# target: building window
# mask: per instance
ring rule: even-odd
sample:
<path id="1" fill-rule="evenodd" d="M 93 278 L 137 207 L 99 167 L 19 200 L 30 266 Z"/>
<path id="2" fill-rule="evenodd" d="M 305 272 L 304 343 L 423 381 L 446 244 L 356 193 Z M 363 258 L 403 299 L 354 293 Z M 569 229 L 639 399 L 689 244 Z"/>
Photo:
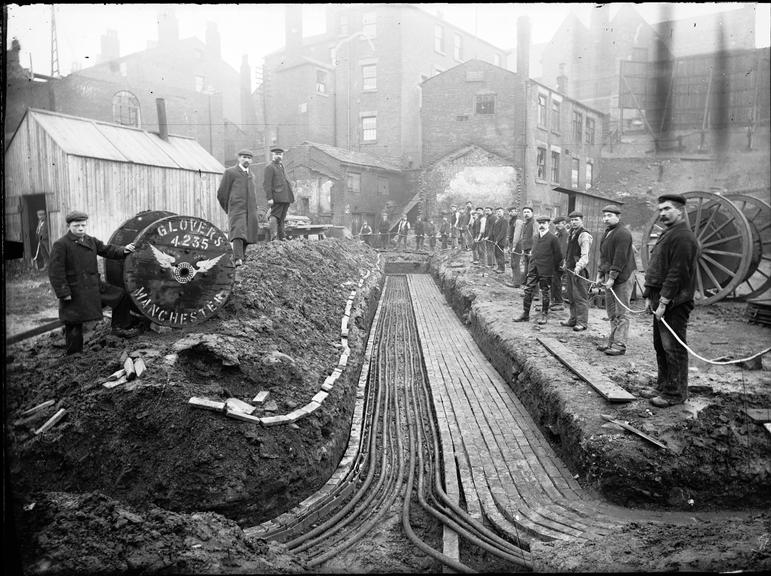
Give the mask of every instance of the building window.
<path id="1" fill-rule="evenodd" d="M 347 14 L 342 14 L 339 16 L 338 27 L 338 31 L 339 35 L 343 36 L 347 36 L 349 33 L 349 22 Z"/>
<path id="2" fill-rule="evenodd" d="M 573 137 L 575 141 L 580 143 L 582 138 L 582 133 L 583 115 L 579 112 L 573 112 Z"/>
<path id="3" fill-rule="evenodd" d="M 347 190 L 348 194 L 359 194 L 361 190 L 361 175 L 357 173 L 347 173 Z"/>
<path id="4" fill-rule="evenodd" d="M 551 181 L 555 183 L 559 183 L 560 179 L 560 153 L 556 151 L 552 150 L 551 155 Z"/>
<path id="5" fill-rule="evenodd" d="M 140 127 L 140 111 L 138 99 L 131 93 L 127 91 L 120 91 L 115 94 L 112 101 L 113 105 L 113 121 L 118 124 L 129 126 Z"/>
<path id="6" fill-rule="evenodd" d="M 205 82 L 205 77 L 202 75 L 197 75 L 194 77 L 195 87 L 195 91 L 197 92 L 201 92 L 204 90 Z"/>
<path id="7" fill-rule="evenodd" d="M 494 56 L 493 61 L 494 65 L 499 66 L 501 66 L 501 60 L 502 62 L 501 55 L 497 53 L 495 53 Z"/>
<path id="8" fill-rule="evenodd" d="M 298 107 L 298 113 L 306 113 L 307 111 L 307 103 L 300 103 Z"/>
<path id="9" fill-rule="evenodd" d="M 376 12 L 370 12 L 363 15 L 362 31 L 365 36 L 372 39 L 376 37 Z"/>
<path id="10" fill-rule="evenodd" d="M 579 174 L 580 162 L 578 158 L 572 158 L 571 167 L 571 187 L 574 189 L 578 189 L 579 183 Z"/>
<path id="11" fill-rule="evenodd" d="M 458 34 L 454 34 L 454 57 L 456 61 L 462 61 L 462 36 Z"/>
<path id="12" fill-rule="evenodd" d="M 587 115 L 586 122 L 586 132 L 585 130 L 586 142 L 587 144 L 594 145 L 595 141 L 595 120 Z"/>
<path id="13" fill-rule="evenodd" d="M 362 66 L 362 90 L 376 90 L 377 86 L 376 77 L 376 65 L 372 64 Z"/>
<path id="14" fill-rule="evenodd" d="M 372 142 L 376 141 L 377 133 L 377 127 L 376 116 L 366 116 L 361 118 L 362 134 L 362 140 L 365 142 Z"/>
<path id="15" fill-rule="evenodd" d="M 484 72 L 480 70 L 466 70 L 466 82 L 479 82 L 484 81 Z"/>
<path id="16" fill-rule="evenodd" d="M 322 94 L 327 94 L 328 78 L 328 73 L 326 70 L 322 70 L 316 69 L 316 92 Z"/>
<path id="17" fill-rule="evenodd" d="M 585 168 L 585 189 L 588 190 L 593 186 L 593 163 L 587 161 Z"/>
<path id="18" fill-rule="evenodd" d="M 495 94 L 477 94 L 476 97 L 476 104 L 475 109 L 477 114 L 495 114 Z"/>
<path id="19" fill-rule="evenodd" d="M 560 101 L 552 100 L 551 128 L 551 130 L 559 134 L 560 130 L 560 125 L 561 105 Z"/>
<path id="20" fill-rule="evenodd" d="M 543 94 L 538 94 L 538 126 L 545 128 L 547 125 L 547 96 Z"/>
<path id="21" fill-rule="evenodd" d="M 434 30 L 434 50 L 439 53 L 443 54 L 445 53 L 444 46 L 444 28 L 440 25 L 435 25 Z"/>
<path id="22" fill-rule="evenodd" d="M 546 180 L 546 149 L 538 146 L 537 151 L 537 169 L 536 178 L 540 180 Z"/>

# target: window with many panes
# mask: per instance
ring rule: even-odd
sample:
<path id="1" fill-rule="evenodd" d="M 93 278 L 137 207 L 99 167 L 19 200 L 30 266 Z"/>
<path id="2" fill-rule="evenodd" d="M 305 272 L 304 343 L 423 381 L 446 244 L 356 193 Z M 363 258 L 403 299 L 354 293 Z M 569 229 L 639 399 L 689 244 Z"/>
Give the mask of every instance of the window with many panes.
<path id="1" fill-rule="evenodd" d="M 495 94 L 477 94 L 476 97 L 476 102 L 475 109 L 477 114 L 495 114 Z"/>
<path id="2" fill-rule="evenodd" d="M 538 125 L 542 127 L 547 127 L 547 96 L 543 94 L 538 94 Z"/>
<path id="3" fill-rule="evenodd" d="M 454 34 L 454 57 L 456 61 L 462 61 L 462 36 L 458 34 Z"/>
<path id="4" fill-rule="evenodd" d="M 559 177 L 560 173 L 560 153 L 556 151 L 552 150 L 551 153 L 551 181 L 555 183 L 559 183 L 560 179 Z"/>
<path id="5" fill-rule="evenodd" d="M 113 97 L 112 103 L 113 105 L 113 121 L 118 124 L 129 126 L 140 127 L 140 112 L 139 101 L 131 92 L 125 91 L 119 91 Z"/>
<path id="6" fill-rule="evenodd" d="M 556 100 L 552 100 L 551 121 L 551 130 L 558 133 L 560 132 L 560 123 L 561 107 L 561 103 Z"/>
<path id="7" fill-rule="evenodd" d="M 371 64 L 362 66 L 362 90 L 376 90 L 377 86 L 376 79 L 376 64 Z"/>
<path id="8" fill-rule="evenodd" d="M 595 143 L 595 120 L 587 115 L 586 120 L 586 129 L 585 131 L 586 143 L 592 145 Z"/>
<path id="9" fill-rule="evenodd" d="M 377 127 L 376 116 L 365 116 L 361 118 L 361 124 L 362 140 L 365 142 L 372 142 L 376 141 L 377 135 Z"/>
<path id="10" fill-rule="evenodd" d="M 574 111 L 573 114 L 573 137 L 575 142 L 581 142 L 582 137 L 583 125 L 583 116 L 580 112 Z"/>
<path id="11" fill-rule="evenodd" d="M 536 178 L 542 180 L 546 180 L 546 149 L 538 146 L 537 151 L 537 156 L 536 161 L 537 167 Z"/>
<path id="12" fill-rule="evenodd" d="M 316 70 L 316 92 L 322 94 L 326 94 L 328 85 L 328 72 L 325 70 Z"/>
<path id="13" fill-rule="evenodd" d="M 588 190 L 593 186 L 593 163 L 587 161 L 585 168 L 585 189 Z"/>
<path id="14" fill-rule="evenodd" d="M 362 31 L 364 35 L 370 38 L 375 38 L 377 29 L 376 24 L 376 12 L 370 12 L 363 15 L 362 26 Z"/>
<path id="15" fill-rule="evenodd" d="M 440 25 L 435 25 L 434 30 L 434 50 L 439 53 L 444 53 L 444 28 Z"/>
<path id="16" fill-rule="evenodd" d="M 578 158 L 572 158 L 571 165 L 571 187 L 574 189 L 578 189 L 579 183 L 579 174 L 580 162 Z"/>

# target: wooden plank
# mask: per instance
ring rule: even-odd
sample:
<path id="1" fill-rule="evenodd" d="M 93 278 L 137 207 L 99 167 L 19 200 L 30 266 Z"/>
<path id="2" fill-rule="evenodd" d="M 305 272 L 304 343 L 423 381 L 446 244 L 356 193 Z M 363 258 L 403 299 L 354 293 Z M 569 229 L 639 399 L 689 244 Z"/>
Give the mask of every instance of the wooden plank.
<path id="1" fill-rule="evenodd" d="M 745 412 L 749 418 L 758 423 L 766 423 L 771 422 L 771 408 L 749 408 L 745 410 Z"/>
<path id="2" fill-rule="evenodd" d="M 20 414 L 22 416 L 26 416 L 32 414 L 49 407 L 53 405 L 55 401 L 51 399 L 44 402 L 36 406 L 25 411 Z"/>
<path id="3" fill-rule="evenodd" d="M 537 337 L 538 341 L 568 368 L 592 387 L 609 402 L 629 402 L 637 398 L 614 383 L 598 369 L 590 365 L 565 346 L 553 338 Z"/>
<path id="4" fill-rule="evenodd" d="M 66 410 L 62 408 L 35 432 L 36 436 L 48 430 L 61 420 L 61 418 L 66 414 Z"/>
<path id="5" fill-rule="evenodd" d="M 106 389 L 111 389 L 116 387 L 127 382 L 128 382 L 128 378 L 125 374 L 119 378 L 119 379 L 114 381 L 110 381 L 103 383 L 103 387 L 108 388 Z"/>
<path id="6" fill-rule="evenodd" d="M 6 345 L 10 345 L 55 329 L 63 325 L 63 321 L 57 320 L 26 331 L 21 333 L 9 336 L 6 339 Z"/>
<path id="7" fill-rule="evenodd" d="M 611 415 L 602 414 L 601 416 L 606 420 L 613 423 L 618 425 L 625 429 L 662 448 L 669 450 L 668 446 L 628 424 L 619 420 L 613 419 Z"/>

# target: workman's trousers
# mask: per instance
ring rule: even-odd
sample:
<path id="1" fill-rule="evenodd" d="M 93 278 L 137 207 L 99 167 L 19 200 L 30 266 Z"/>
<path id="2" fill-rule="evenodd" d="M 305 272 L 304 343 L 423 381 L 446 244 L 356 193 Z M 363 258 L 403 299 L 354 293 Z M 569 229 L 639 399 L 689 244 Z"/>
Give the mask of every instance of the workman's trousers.
<path id="1" fill-rule="evenodd" d="M 529 315 L 536 285 L 540 286 L 542 306 L 541 312 L 547 315 L 550 305 L 550 292 L 552 280 L 552 276 L 540 275 L 539 274 L 535 265 L 529 267 L 525 280 L 523 306 L 524 314 Z"/>
<path id="2" fill-rule="evenodd" d="M 635 279 L 634 273 L 624 282 L 615 284 L 612 288 L 614 295 L 608 290 L 605 295 L 605 305 L 606 311 L 610 324 L 610 333 L 607 345 L 625 349 L 628 337 L 629 323 L 629 310 L 631 294 Z"/>
<path id="3" fill-rule="evenodd" d="M 247 244 L 246 240 L 242 238 L 235 238 L 232 240 L 232 244 L 234 255 L 234 260 L 245 260 L 245 252 Z"/>
<path id="4" fill-rule="evenodd" d="M 279 240 L 285 239 L 285 228 L 284 224 L 290 203 L 280 202 L 275 202 L 271 205 L 270 212 L 270 217 L 275 219 L 276 223 L 276 229 L 275 234 Z"/>
<path id="5" fill-rule="evenodd" d="M 444 234 L 443 236 L 442 234 L 440 238 L 441 242 L 441 249 L 447 249 L 448 247 L 448 241 L 449 243 L 448 235 Z"/>
<path id="6" fill-rule="evenodd" d="M 407 238 L 407 234 L 401 234 L 401 233 L 397 235 L 397 248 L 400 244 L 402 248 L 402 249 L 406 249 Z"/>
<path id="7" fill-rule="evenodd" d="M 486 239 L 485 243 L 487 254 L 487 266 L 491 268 L 495 266 L 496 260 L 496 253 L 498 249 L 496 244 L 492 241 Z"/>
<path id="8" fill-rule="evenodd" d="M 435 250 L 436 244 L 436 237 L 435 235 L 431 235 L 430 237 L 429 235 L 429 242 L 430 250 L 433 251 Z"/>
<path id="9" fill-rule="evenodd" d="M 498 243 L 492 245 L 494 248 L 495 261 L 499 272 L 505 272 L 505 256 L 504 247 Z"/>
<path id="10" fill-rule="evenodd" d="M 132 323 L 130 311 L 131 307 L 131 301 L 129 295 L 122 288 L 107 284 L 102 284 L 101 302 L 102 307 L 108 306 L 112 307 L 111 328 L 126 329 L 130 328 Z M 83 323 L 75 323 L 65 322 L 64 331 L 66 350 L 67 355 L 83 352 Z"/>
<path id="11" fill-rule="evenodd" d="M 530 255 L 530 249 L 522 250 L 521 247 L 517 247 L 512 251 L 511 256 L 512 280 L 515 288 L 521 287 L 522 279 L 522 271 L 520 267 L 521 261 L 524 265 L 524 274 L 527 275 L 529 267 Z M 523 255 L 519 253 L 525 253 Z"/>
<path id="12" fill-rule="evenodd" d="M 585 281 L 586 275 L 586 271 L 582 269 L 580 277 L 567 271 L 567 295 L 568 295 L 570 314 L 568 323 L 588 326 L 588 295 L 587 291 L 588 285 L 588 277 Z"/>
<path id="13" fill-rule="evenodd" d="M 658 372 L 656 387 L 663 398 L 675 402 L 684 402 L 687 398 L 688 366 L 688 352 L 674 337 L 664 324 L 654 316 L 653 323 L 653 342 L 657 360 Z M 693 302 L 689 301 L 671 308 L 667 307 L 663 317 L 678 337 L 685 343 L 689 316 L 694 306 Z M 651 307 L 654 311 L 658 305 L 658 294 L 655 299 L 651 298 Z"/>
<path id="14" fill-rule="evenodd" d="M 424 239 L 424 235 L 419 235 L 421 236 L 416 236 L 416 249 L 419 250 L 423 249 Z"/>
<path id="15" fill-rule="evenodd" d="M 551 294 L 552 302 L 553 306 L 561 306 L 563 302 L 562 290 L 563 280 L 565 273 L 563 270 L 557 270 L 552 278 Z"/>

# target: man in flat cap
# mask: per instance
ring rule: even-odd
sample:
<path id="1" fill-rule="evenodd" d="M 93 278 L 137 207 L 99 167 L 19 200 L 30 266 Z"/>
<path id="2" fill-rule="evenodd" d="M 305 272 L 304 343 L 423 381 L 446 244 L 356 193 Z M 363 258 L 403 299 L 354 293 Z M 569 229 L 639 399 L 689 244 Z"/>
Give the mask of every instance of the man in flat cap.
<path id="1" fill-rule="evenodd" d="M 505 253 L 508 231 L 508 220 L 504 214 L 504 209 L 501 207 L 496 207 L 496 217 L 492 227 L 490 235 L 494 252 L 494 258 L 497 266 L 496 273 L 501 274 L 505 272 Z"/>
<path id="2" fill-rule="evenodd" d="M 263 186 L 270 209 L 269 223 L 271 234 L 271 240 L 286 240 L 284 224 L 290 205 L 295 200 L 291 184 L 287 178 L 282 161 L 284 150 L 279 147 L 271 147 L 272 161 L 265 169 Z"/>
<path id="3" fill-rule="evenodd" d="M 567 291 L 570 302 L 570 315 L 568 320 L 559 322 L 564 326 L 571 327 L 577 332 L 586 330 L 588 325 L 588 275 L 586 271 L 589 261 L 589 254 L 593 238 L 589 232 L 583 228 L 583 214 L 579 211 L 573 211 L 568 216 L 571 226 L 567 247 L 564 266 L 567 271 Z"/>
<path id="4" fill-rule="evenodd" d="M 234 263 L 236 267 L 241 266 L 246 256 L 246 247 L 250 244 L 257 242 L 259 228 L 258 217 L 257 197 L 256 193 L 257 187 L 256 179 L 249 169 L 254 154 L 248 149 L 243 149 L 238 152 L 236 165 L 225 170 L 217 192 L 217 198 L 220 205 L 228 215 L 229 229 L 228 237 L 232 244 L 234 255 Z"/>
<path id="5" fill-rule="evenodd" d="M 564 310 L 563 303 L 563 290 L 564 270 L 560 267 L 555 274 L 552 280 L 551 299 L 552 304 L 549 310 L 556 311 L 560 311 Z M 557 216 L 553 221 L 555 228 L 555 235 L 559 242 L 563 260 L 566 254 L 569 235 L 567 228 L 567 219 L 563 216 Z"/>
<path id="6" fill-rule="evenodd" d="M 73 211 L 66 214 L 67 233 L 53 244 L 48 273 L 53 290 L 59 301 L 59 319 L 63 322 L 67 355 L 81 352 L 83 348 L 83 323 L 101 320 L 103 316 L 102 307 L 109 306 L 113 309 L 111 321 L 112 333 L 122 337 L 134 337 L 139 331 L 131 328 L 130 298 L 122 288 L 102 282 L 98 269 L 97 256 L 112 259 L 122 259 L 136 250 L 133 243 L 122 246 L 103 243 L 99 240 L 86 234 L 88 215 L 80 211 Z"/>
<path id="7" fill-rule="evenodd" d="M 649 396 L 656 394 L 650 401 L 656 407 L 663 408 L 683 403 L 687 398 L 688 352 L 675 338 L 663 322 L 664 320 L 678 337 L 685 343 L 689 316 L 694 306 L 695 283 L 699 246 L 695 235 L 686 221 L 684 215 L 686 199 L 680 194 L 666 194 L 658 197 L 658 207 L 659 219 L 665 227 L 652 251 L 645 277 L 645 286 L 643 295 L 646 299 L 646 308 L 653 311 L 653 341 L 657 359 L 658 373 L 655 389 L 644 395 Z"/>
<path id="8" fill-rule="evenodd" d="M 606 287 L 605 306 L 610 325 L 610 334 L 606 342 L 597 347 L 608 356 L 625 355 L 629 324 L 628 311 L 632 289 L 634 284 L 636 267 L 631 232 L 620 220 L 620 207 L 611 204 L 602 208 L 603 222 L 607 225 L 600 244 L 600 258 L 597 281 Z"/>
<path id="9" fill-rule="evenodd" d="M 512 268 L 514 288 L 519 288 L 521 283 L 522 273 L 520 269 L 520 262 L 522 259 L 524 266 L 524 272 L 527 276 L 529 266 L 530 256 L 534 240 L 537 235 L 537 229 L 533 223 L 533 208 L 529 205 L 522 208 L 522 225 L 516 228 L 512 240 Z"/>
<path id="10" fill-rule="evenodd" d="M 537 236 L 532 248 L 530 262 L 525 281 L 525 287 L 522 314 L 513 321 L 518 322 L 528 321 L 534 291 L 537 284 L 540 288 L 542 303 L 541 314 L 537 324 L 547 324 L 550 301 L 550 293 L 552 278 L 556 270 L 562 263 L 562 256 L 557 238 L 549 229 L 550 218 L 546 216 L 540 216 L 536 219 L 537 223 Z"/>

